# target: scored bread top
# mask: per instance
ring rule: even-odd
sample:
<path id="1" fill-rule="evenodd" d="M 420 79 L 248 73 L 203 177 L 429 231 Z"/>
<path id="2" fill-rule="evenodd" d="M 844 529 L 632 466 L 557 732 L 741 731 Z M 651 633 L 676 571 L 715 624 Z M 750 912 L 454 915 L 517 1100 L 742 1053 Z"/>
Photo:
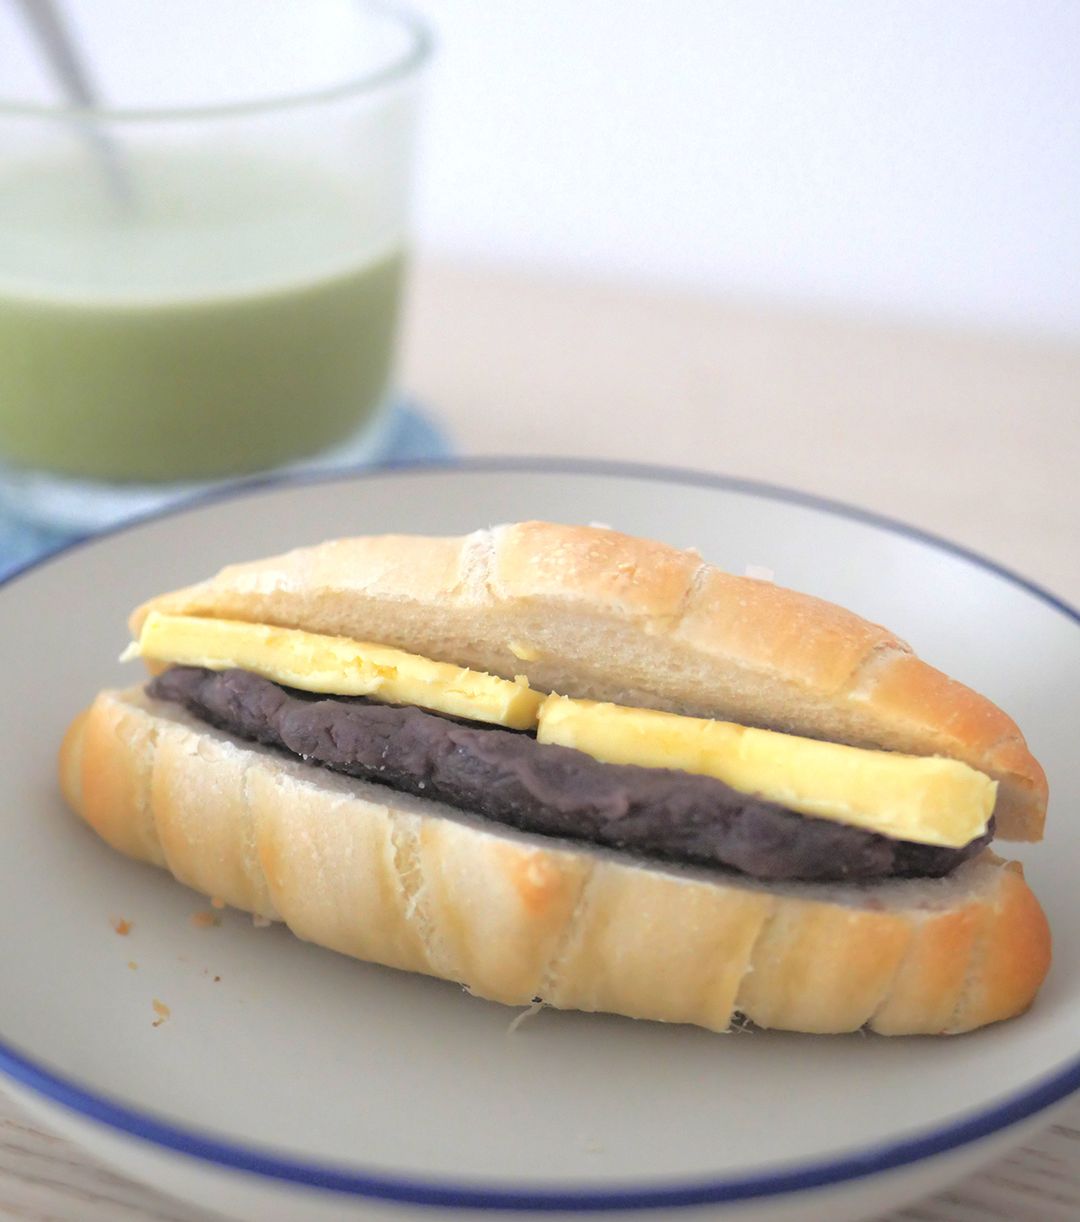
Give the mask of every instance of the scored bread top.
<path id="1" fill-rule="evenodd" d="M 1035 840 L 1041 838 L 1047 799 L 1046 777 L 1014 722 L 993 703 L 918 659 L 908 645 L 881 627 L 824 600 L 708 566 L 696 553 L 598 528 L 527 521 L 459 537 L 377 536 L 336 540 L 259 561 L 229 566 L 210 580 L 152 599 L 134 611 L 130 623 L 136 636 L 149 611 L 230 618 L 374 641 L 507 677 L 523 674 L 536 689 L 760 726 L 854 745 L 958 758 L 998 779 L 997 829 L 1004 839 Z"/>

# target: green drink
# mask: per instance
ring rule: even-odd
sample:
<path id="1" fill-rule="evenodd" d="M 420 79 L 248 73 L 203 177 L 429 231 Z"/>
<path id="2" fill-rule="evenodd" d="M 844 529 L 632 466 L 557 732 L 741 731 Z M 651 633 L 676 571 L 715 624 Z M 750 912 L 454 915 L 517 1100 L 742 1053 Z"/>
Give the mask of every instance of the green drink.
<path id="1" fill-rule="evenodd" d="M 374 459 L 381 451 L 380 410 L 390 399 L 406 257 L 416 110 L 429 41 L 423 23 L 376 0 L 313 5 L 307 0 L 219 0 L 195 7 L 188 1 L 66 0 L 62 10 L 90 86 L 78 82 L 28 34 L 37 25 L 16 19 L 0 50 L 5 85 L 0 95 L 0 508 L 51 526 L 83 531 L 161 506 L 213 483 L 259 472 Z"/>
<path id="2" fill-rule="evenodd" d="M 99 176 L 63 164 L 23 166 L 0 174 L 0 453 L 9 464 L 98 479 L 142 481 L 194 480 L 257 471 L 325 450 L 347 438 L 372 414 L 387 390 L 404 260 L 392 241 L 364 250 L 361 200 L 300 164 L 193 165 L 190 160 L 135 165 L 137 223 L 119 212 Z"/>

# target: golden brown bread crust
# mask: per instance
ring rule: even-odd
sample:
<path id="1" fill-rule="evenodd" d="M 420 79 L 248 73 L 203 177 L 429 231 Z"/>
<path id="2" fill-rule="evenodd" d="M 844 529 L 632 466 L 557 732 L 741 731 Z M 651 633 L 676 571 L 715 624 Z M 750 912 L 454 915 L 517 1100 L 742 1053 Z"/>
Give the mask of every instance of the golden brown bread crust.
<path id="1" fill-rule="evenodd" d="M 958 758 L 1000 781 L 996 814 L 999 837 L 1033 841 L 1042 835 L 1047 799 L 1046 779 L 1014 722 L 991 702 L 923 662 L 893 634 L 833 604 L 762 581 L 728 574 L 702 562 L 698 555 L 603 529 L 528 522 L 456 538 L 385 536 L 340 540 L 229 568 L 209 581 L 153 599 L 132 614 L 134 632 L 150 610 L 222 616 L 374 640 L 509 677 L 524 672 L 536 688 L 754 724 L 861 745 Z"/>
<path id="2" fill-rule="evenodd" d="M 75 720 L 61 747 L 60 774 L 68 802 L 108 842 L 133 857 L 163 865 L 182 881 L 236 907 L 285 921 L 298 936 L 359 958 L 458 981 L 479 996 L 523 1006 L 538 996 L 555 1007 L 605 1011 L 726 1030 L 739 1013 L 762 1026 L 814 1032 L 842 1032 L 867 1027 L 887 1034 L 959 1032 L 1017 1014 L 1029 1005 L 1049 967 L 1050 943 L 1046 920 L 1020 873 L 987 853 L 944 880 L 899 880 L 870 887 L 814 885 L 769 886 L 640 862 L 514 831 L 238 743 L 137 690 L 103 693 Z"/>

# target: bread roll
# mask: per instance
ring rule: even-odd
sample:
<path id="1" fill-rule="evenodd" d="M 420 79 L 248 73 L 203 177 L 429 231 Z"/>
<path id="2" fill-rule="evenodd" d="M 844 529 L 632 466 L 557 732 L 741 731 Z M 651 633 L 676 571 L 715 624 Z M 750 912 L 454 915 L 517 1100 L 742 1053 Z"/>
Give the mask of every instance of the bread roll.
<path id="1" fill-rule="evenodd" d="M 1015 1015 L 1029 1005 L 1049 966 L 1050 942 L 1046 919 L 1017 867 L 987 852 L 940 880 L 893 880 L 870 886 L 823 884 L 768 885 L 717 873 L 652 863 L 568 842 L 518 833 L 456 810 L 328 772 L 236 740 L 135 689 L 103 693 L 72 724 L 61 748 L 60 773 L 68 803 L 111 845 L 130 856 L 165 867 L 181 882 L 235 907 L 286 923 L 297 936 L 358 958 L 456 981 L 476 995 L 511 1005 L 546 1004 L 727 1030 L 739 1014 L 762 1027 L 828 1033 L 869 1029 L 886 1034 L 957 1033 Z M 661 565 L 628 584 L 619 604 L 628 609 L 637 597 L 654 608 L 667 579 L 660 569 L 679 553 L 661 554 Z M 296 559 L 273 567 L 263 594 L 248 580 L 247 600 L 265 597 L 294 609 L 296 596 L 279 573 L 303 567 Z M 528 627 L 541 650 L 550 647 L 537 611 L 497 601 L 509 629 Z M 411 645 L 421 633 L 422 613 L 413 605 L 396 609 Z M 460 564 L 461 546 L 431 545 L 447 557 L 439 582 Z M 627 676 L 646 663 L 609 638 Z M 322 629 L 345 626 L 318 602 L 304 615 L 322 614 Z M 608 611 L 590 626 L 594 642 L 602 639 Z M 429 589 L 418 602 L 434 633 Z M 380 579 L 389 582 L 393 549 L 387 548 Z M 237 569 L 222 588 L 233 590 L 247 581 Z M 320 564 L 326 550 L 307 554 Z"/>
<path id="2" fill-rule="evenodd" d="M 132 614 L 136 634 L 149 610 L 242 619 L 374 641 L 507 677 L 522 673 L 540 690 L 756 725 L 862 746 L 957 758 L 998 780 L 997 833 L 1002 839 L 1037 840 L 1042 834 L 1047 798 L 1046 778 L 1013 721 L 988 700 L 923 662 L 895 635 L 837 606 L 763 581 L 724 573 L 691 552 L 601 529 L 528 522 L 454 538 L 387 536 L 339 540 L 260 561 L 228 567 L 211 580 L 152 600 Z"/>

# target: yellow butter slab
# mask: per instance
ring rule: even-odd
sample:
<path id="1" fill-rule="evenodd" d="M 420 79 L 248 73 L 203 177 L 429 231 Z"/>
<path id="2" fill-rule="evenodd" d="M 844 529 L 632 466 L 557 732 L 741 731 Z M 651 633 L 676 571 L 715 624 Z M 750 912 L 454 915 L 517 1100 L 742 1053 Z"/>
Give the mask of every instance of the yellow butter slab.
<path id="1" fill-rule="evenodd" d="M 531 689 L 523 676 L 512 681 L 431 659 L 383 645 L 248 622 L 191 616 L 171 616 L 152 611 L 145 621 L 139 639 L 124 656 L 221 670 L 239 667 L 281 684 L 309 692 L 346 696 L 367 696 L 391 703 L 411 705 L 464 718 L 520 729 L 534 728 L 542 694 Z"/>
<path id="2" fill-rule="evenodd" d="M 960 761 L 856 748 L 722 722 L 551 695 L 540 705 L 538 741 L 574 748 L 604 762 L 683 770 L 719 779 L 738 790 L 798 811 L 909 841 L 949 847 L 963 846 L 984 832 L 996 799 L 996 782 Z"/>

